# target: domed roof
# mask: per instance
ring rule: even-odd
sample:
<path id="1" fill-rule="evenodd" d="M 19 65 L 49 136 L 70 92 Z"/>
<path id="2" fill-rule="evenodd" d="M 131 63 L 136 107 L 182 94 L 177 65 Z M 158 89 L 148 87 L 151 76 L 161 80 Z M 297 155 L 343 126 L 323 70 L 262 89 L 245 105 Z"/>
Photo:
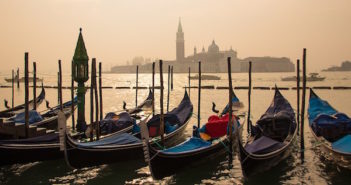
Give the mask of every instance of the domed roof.
<path id="1" fill-rule="evenodd" d="M 219 49 L 218 44 L 217 46 L 215 42 L 213 39 L 212 43 L 208 48 L 208 52 L 211 53 L 218 53 L 219 51 Z"/>

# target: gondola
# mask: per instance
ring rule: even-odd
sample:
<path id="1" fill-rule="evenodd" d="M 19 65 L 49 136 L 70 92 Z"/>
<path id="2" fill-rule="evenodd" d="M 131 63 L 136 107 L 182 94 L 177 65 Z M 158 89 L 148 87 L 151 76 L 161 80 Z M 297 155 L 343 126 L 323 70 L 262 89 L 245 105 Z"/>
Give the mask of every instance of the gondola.
<path id="1" fill-rule="evenodd" d="M 115 163 L 120 161 L 137 160 L 143 161 L 143 147 L 140 137 L 139 139 L 140 133 L 129 134 L 129 133 L 113 134 L 97 141 L 83 143 L 74 139 L 66 132 L 64 139 L 65 139 L 65 158 L 67 163 L 74 168 L 79 168 L 99 165 L 104 164 Z M 171 111 L 165 114 L 165 122 L 168 122 L 169 127 L 165 127 L 166 134 L 164 137 L 165 145 L 172 145 L 180 139 L 185 129 L 192 114 L 193 106 L 187 93 L 185 91 L 185 95 L 179 105 Z M 146 122 L 149 128 L 155 135 L 153 142 L 155 146 L 159 144 L 157 140 L 158 136 L 160 116 L 156 115 Z"/>
<path id="2" fill-rule="evenodd" d="M 8 118 L 13 116 L 17 113 L 24 111 L 25 106 L 26 105 L 22 104 L 17 106 L 16 107 L 1 111 L 0 114 L 0 118 Z M 42 103 L 45 98 L 45 90 L 43 86 L 42 85 L 42 90 L 38 97 L 36 99 L 36 103 L 38 106 L 41 102 Z M 34 100 L 30 100 L 29 103 L 29 109 L 32 109 L 34 104 Z"/>
<path id="3" fill-rule="evenodd" d="M 265 171 L 273 167 L 289 156 L 293 147 L 293 142 L 296 136 L 297 130 L 295 115 L 294 111 L 290 104 L 276 88 L 274 98 L 271 104 L 266 111 L 256 123 L 256 125 L 251 125 L 251 132 L 245 146 L 239 141 L 240 160 L 244 177 L 248 177 L 254 174 Z"/>
<path id="4" fill-rule="evenodd" d="M 328 102 L 323 100 L 319 97 L 315 93 L 311 88 L 310 93 L 308 113 L 309 119 L 309 127 L 313 136 L 319 145 L 324 157 L 329 161 L 333 161 L 339 166 L 349 169 L 351 169 L 351 120 L 346 114 L 339 112 L 331 106 Z"/>
<path id="5" fill-rule="evenodd" d="M 60 149 L 59 138 L 59 132 L 51 132 L 41 136 L 25 139 L 16 139 L 0 140 L 0 166 L 5 165 L 20 163 L 25 163 L 38 161 L 53 160 L 63 158 L 63 153 Z M 65 103 L 68 107 L 71 104 L 67 102 Z M 143 102 L 149 101 L 148 98 Z M 53 110 L 56 110 L 56 107 L 54 107 Z"/>
<path id="6" fill-rule="evenodd" d="M 228 110 L 228 104 L 219 116 L 213 115 L 209 117 L 209 122 L 202 127 L 201 129 L 195 130 L 195 134 L 182 143 L 167 149 L 159 150 L 146 141 L 143 141 L 148 144 L 144 149 L 144 153 L 146 153 L 146 161 L 148 162 L 149 168 L 154 179 L 160 179 L 174 174 L 181 169 L 188 166 L 192 163 L 199 162 L 203 162 L 210 159 L 225 153 L 228 152 L 229 138 L 226 133 L 227 133 L 229 115 Z M 233 113 L 233 118 L 236 117 L 239 131 L 237 136 L 240 137 L 245 119 L 244 114 L 237 118 Z M 234 94 L 231 102 L 236 103 L 240 101 Z M 238 139 L 233 138 L 235 142 Z M 142 138 L 149 138 L 147 136 Z M 144 132 L 143 134 L 149 134 Z M 233 133 L 235 132 L 233 128 Z"/>
<path id="7" fill-rule="evenodd" d="M 58 106 L 51 108 L 41 112 L 34 110 L 29 111 L 29 129 L 30 137 L 34 137 L 38 135 L 45 135 L 49 131 L 53 132 L 53 131 L 57 130 L 58 120 L 58 113 L 60 110 L 59 104 Z M 26 113 L 22 112 L 13 117 L 6 119 L 1 123 L 0 134 L 1 139 L 16 138 L 25 138 L 25 125 L 24 127 L 25 119 L 25 114 Z M 63 112 L 67 119 L 71 114 L 72 105 L 72 101 L 68 101 L 63 104 Z M 77 98 L 75 98 L 73 103 L 75 108 L 77 104 Z"/>

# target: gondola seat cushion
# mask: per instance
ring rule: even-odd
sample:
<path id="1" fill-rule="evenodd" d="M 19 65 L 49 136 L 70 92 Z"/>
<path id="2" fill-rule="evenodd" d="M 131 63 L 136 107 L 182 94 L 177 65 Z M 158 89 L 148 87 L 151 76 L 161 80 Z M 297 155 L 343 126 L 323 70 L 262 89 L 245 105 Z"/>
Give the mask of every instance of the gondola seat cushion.
<path id="1" fill-rule="evenodd" d="M 209 135 L 212 138 L 218 138 L 223 136 L 227 134 L 228 128 L 227 130 L 229 118 L 229 114 L 225 114 L 224 116 L 220 117 L 216 116 L 218 115 L 213 115 L 209 117 L 208 122 L 202 127 L 206 127 L 200 129 L 200 132 L 205 130 L 205 133 Z M 233 119 L 235 118 L 237 119 L 233 114 Z"/>
<path id="2" fill-rule="evenodd" d="M 183 143 L 165 150 L 163 150 L 163 152 L 168 153 L 176 153 L 189 151 L 194 150 L 200 148 L 207 147 L 211 145 L 211 143 L 203 140 L 200 138 L 196 137 L 192 137 L 187 141 Z"/>
<path id="3" fill-rule="evenodd" d="M 127 133 L 124 133 L 120 134 L 114 135 L 95 141 L 91 142 L 81 143 L 77 144 L 78 147 L 87 148 L 103 146 L 112 145 L 119 145 L 130 144 L 139 143 L 141 142 L 140 139 L 139 139 L 132 135 Z"/>
<path id="4" fill-rule="evenodd" d="M 269 153 L 273 151 L 277 150 L 285 145 L 284 143 L 280 142 L 277 141 L 265 136 L 261 136 L 261 137 L 257 139 L 251 143 L 246 145 L 245 148 L 246 151 L 250 153 L 257 154 L 262 154 Z"/>
<path id="5" fill-rule="evenodd" d="M 337 151 L 345 153 L 351 153 L 351 135 L 349 134 L 340 139 L 332 143 L 332 148 Z"/>
<path id="6" fill-rule="evenodd" d="M 31 124 L 42 121 L 43 119 L 41 115 L 35 110 L 30 110 L 29 113 L 29 124 Z M 23 112 L 18 114 L 12 119 L 12 120 L 16 122 L 17 123 L 25 123 L 25 112 Z"/>
<path id="7" fill-rule="evenodd" d="M 111 112 L 107 114 L 104 119 L 100 121 L 100 128 L 101 132 L 106 134 L 115 132 L 121 130 L 130 126 L 135 122 L 135 119 L 132 118 L 129 113 L 125 112 L 123 112 L 118 115 L 112 112 Z"/>

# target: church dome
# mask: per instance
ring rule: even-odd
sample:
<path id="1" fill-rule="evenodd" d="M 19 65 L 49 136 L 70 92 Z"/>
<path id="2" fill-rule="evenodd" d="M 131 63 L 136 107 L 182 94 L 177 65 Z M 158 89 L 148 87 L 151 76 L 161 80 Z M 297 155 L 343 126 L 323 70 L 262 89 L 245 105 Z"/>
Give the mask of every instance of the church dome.
<path id="1" fill-rule="evenodd" d="M 208 48 L 208 52 L 211 53 L 218 53 L 219 51 L 219 49 L 218 44 L 217 46 L 215 42 L 213 39 L 212 43 Z"/>

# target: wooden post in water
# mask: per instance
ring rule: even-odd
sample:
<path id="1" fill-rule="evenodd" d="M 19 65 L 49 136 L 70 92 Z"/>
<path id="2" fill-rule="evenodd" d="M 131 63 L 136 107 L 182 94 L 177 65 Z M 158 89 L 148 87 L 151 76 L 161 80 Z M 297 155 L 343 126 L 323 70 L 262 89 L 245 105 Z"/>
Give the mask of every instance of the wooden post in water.
<path id="1" fill-rule="evenodd" d="M 139 106 L 138 105 L 137 103 L 138 91 L 138 70 L 139 68 L 137 64 L 136 68 L 137 66 L 136 71 L 136 92 L 135 103 L 135 107 Z"/>
<path id="2" fill-rule="evenodd" d="M 159 61 L 160 77 L 160 129 L 161 141 L 164 146 L 164 120 L 163 103 L 163 61 L 161 60 Z"/>
<path id="3" fill-rule="evenodd" d="M 28 52 L 25 52 L 25 137 L 28 138 L 29 136 L 29 131 L 28 133 L 29 127 L 29 95 L 28 78 Z"/>
<path id="4" fill-rule="evenodd" d="M 17 68 L 17 88 L 20 88 L 19 75 L 19 68 Z"/>
<path id="5" fill-rule="evenodd" d="M 90 90 L 90 141 L 93 141 L 94 125 L 94 85 L 93 80 L 94 82 L 93 78 L 94 74 L 93 71 L 94 73 L 93 63 L 95 62 L 92 62 L 91 71 L 91 76 L 90 81 L 91 79 Z M 92 60 L 93 61 L 95 61 L 94 57 Z"/>
<path id="6" fill-rule="evenodd" d="M 191 86 L 190 79 L 190 68 L 189 66 L 188 79 L 188 89 L 189 99 L 190 97 L 190 90 Z"/>
<path id="7" fill-rule="evenodd" d="M 173 92 L 173 66 L 171 66 L 171 89 Z"/>
<path id="8" fill-rule="evenodd" d="M 232 127 L 233 123 L 232 116 L 233 115 L 232 112 L 232 93 L 233 89 L 232 84 L 231 67 L 231 58 L 229 57 L 227 58 L 228 70 L 229 90 L 229 119 L 228 123 L 229 127 L 229 149 L 228 156 L 229 154 L 228 161 L 229 159 L 228 164 L 229 164 L 228 167 L 230 168 L 232 167 L 233 155 L 233 146 L 232 148 L 233 143 L 232 138 L 233 140 L 233 134 Z M 237 126 L 237 125 L 234 121 L 234 127 L 236 133 L 238 129 Z"/>
<path id="9" fill-rule="evenodd" d="M 12 108 L 14 108 L 14 70 L 12 70 Z"/>
<path id="10" fill-rule="evenodd" d="M 33 62 L 33 100 L 34 104 L 33 105 L 33 109 L 35 110 L 37 109 L 36 102 L 36 62 Z"/>
<path id="11" fill-rule="evenodd" d="M 248 97 L 248 114 L 247 121 L 248 119 L 247 124 L 248 122 L 247 127 L 247 132 L 250 133 L 251 127 L 251 122 L 250 118 L 251 114 L 251 91 L 252 75 L 251 77 L 252 71 L 252 63 L 253 62 L 249 61 L 249 82 Z"/>
<path id="12" fill-rule="evenodd" d="M 306 87 L 306 48 L 304 48 L 303 51 L 303 61 L 302 65 L 303 71 L 303 81 L 302 86 L 303 84 L 302 99 L 301 116 L 301 122 L 300 133 L 301 141 L 300 139 L 301 151 L 301 159 L 303 163 L 304 161 L 304 127 L 304 123 L 305 109 L 305 105 Z"/>
<path id="13" fill-rule="evenodd" d="M 170 88 L 170 65 L 168 65 L 168 82 L 167 87 L 168 85 L 167 89 L 168 87 L 167 96 L 167 112 L 169 112 L 169 102 Z"/>
<path id="14" fill-rule="evenodd" d="M 155 87 L 154 89 L 155 83 L 154 84 L 155 80 L 155 62 L 153 62 L 152 65 L 152 112 L 154 117 L 155 113 Z"/>
<path id="15" fill-rule="evenodd" d="M 74 84 L 73 71 L 74 69 L 73 62 L 72 62 L 71 81 L 71 103 L 72 101 L 71 105 L 71 109 L 72 125 L 72 130 L 75 130 L 75 122 L 74 107 Z"/>
<path id="16" fill-rule="evenodd" d="M 103 63 L 99 62 L 99 89 L 100 105 L 100 122 L 103 118 L 103 105 L 102 90 L 102 64 Z M 100 129 L 99 127 L 99 131 L 100 133 Z"/>
<path id="17" fill-rule="evenodd" d="M 296 68 L 297 72 L 297 128 L 298 130 L 297 134 L 299 134 L 300 120 L 300 61 L 301 60 L 297 59 L 297 70 Z"/>
<path id="18" fill-rule="evenodd" d="M 201 96 L 201 78 L 199 78 L 199 82 L 198 95 L 198 129 L 200 129 L 200 118 L 201 120 L 200 115 L 200 109 L 201 105 L 200 107 L 201 99 L 200 100 Z M 201 61 L 199 61 L 199 67 L 198 71 L 200 77 L 201 75 Z M 190 88 L 189 89 L 190 91 Z"/>
<path id="19" fill-rule="evenodd" d="M 63 111 L 63 107 L 62 94 L 62 71 L 61 64 L 61 60 L 58 60 L 59 69 L 59 73 L 57 74 L 59 74 L 59 78 L 57 79 L 59 79 L 59 83 L 57 84 L 59 84 L 58 88 L 59 96 L 60 110 Z"/>
<path id="20" fill-rule="evenodd" d="M 99 100 L 97 87 L 96 72 L 96 60 L 97 59 L 93 58 L 93 64 L 92 62 L 93 68 L 93 74 L 92 78 L 94 86 L 95 98 L 95 121 L 94 123 L 95 127 L 96 139 L 99 140 L 99 133 L 98 135 L 99 131 Z"/>
<path id="21" fill-rule="evenodd" d="M 60 79 L 59 78 L 60 74 L 61 73 L 57 72 L 57 95 L 58 93 L 57 100 L 59 105 L 60 103 L 60 91 L 59 93 Z"/>

